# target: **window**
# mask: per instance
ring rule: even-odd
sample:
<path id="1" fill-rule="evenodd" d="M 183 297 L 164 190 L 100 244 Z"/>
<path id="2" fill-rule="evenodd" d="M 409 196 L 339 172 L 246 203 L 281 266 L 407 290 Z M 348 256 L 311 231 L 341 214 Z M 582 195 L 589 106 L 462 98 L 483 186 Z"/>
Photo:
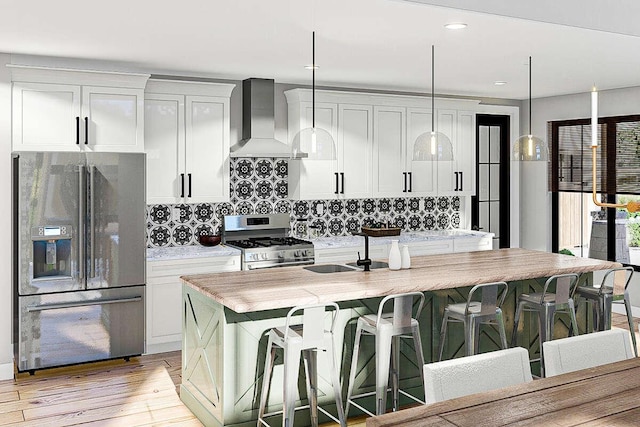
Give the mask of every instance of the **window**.
<path id="1" fill-rule="evenodd" d="M 612 260 L 640 267 L 640 217 L 636 214 L 610 208 L 604 209 L 595 205 L 592 200 L 593 179 L 592 173 L 591 126 L 589 119 L 549 122 L 549 138 L 552 157 L 549 172 L 549 180 L 553 203 L 553 250 L 567 249 L 578 256 Z M 598 125 L 598 143 L 596 173 L 596 189 L 601 202 L 625 203 L 630 200 L 640 200 L 640 115 L 600 118 Z"/>

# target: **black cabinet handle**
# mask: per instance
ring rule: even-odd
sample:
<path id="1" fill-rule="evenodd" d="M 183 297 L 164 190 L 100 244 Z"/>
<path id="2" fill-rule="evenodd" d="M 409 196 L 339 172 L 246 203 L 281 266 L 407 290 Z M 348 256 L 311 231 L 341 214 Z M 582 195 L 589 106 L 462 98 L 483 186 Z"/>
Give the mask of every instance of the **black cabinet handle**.
<path id="1" fill-rule="evenodd" d="M 409 185 L 408 192 L 412 192 L 412 172 L 408 172 L 408 177 Z"/>
<path id="2" fill-rule="evenodd" d="M 188 173 L 188 193 L 187 197 L 192 197 L 192 174 L 190 173 Z"/>
<path id="3" fill-rule="evenodd" d="M 184 197 L 185 189 L 185 182 L 184 177 L 185 179 L 185 174 L 183 173 L 180 174 L 181 178 L 181 193 L 180 197 Z"/>
<path id="4" fill-rule="evenodd" d="M 84 118 L 85 124 L 85 139 L 84 144 L 87 145 L 88 145 L 89 137 L 89 122 L 88 117 L 86 117 Z"/>
<path id="5" fill-rule="evenodd" d="M 456 183 L 454 191 L 458 191 L 459 184 L 459 180 L 458 173 L 457 170 L 455 173 L 454 171 Z"/>
<path id="6" fill-rule="evenodd" d="M 78 116 L 76 116 L 76 144 L 80 145 L 80 117 Z"/>
<path id="7" fill-rule="evenodd" d="M 341 189 L 340 193 L 343 194 L 344 194 L 344 173 L 342 172 L 340 173 L 341 177 Z"/>
<path id="8" fill-rule="evenodd" d="M 403 172 L 404 180 L 404 185 L 403 192 L 406 193 L 407 191 L 407 173 L 405 172 Z"/>
<path id="9" fill-rule="evenodd" d="M 334 173 L 335 177 L 335 190 L 334 194 L 339 194 L 339 177 L 337 172 Z"/>
<path id="10" fill-rule="evenodd" d="M 460 186 L 459 191 L 463 191 L 463 172 L 461 171 L 459 172 L 460 180 Z"/>

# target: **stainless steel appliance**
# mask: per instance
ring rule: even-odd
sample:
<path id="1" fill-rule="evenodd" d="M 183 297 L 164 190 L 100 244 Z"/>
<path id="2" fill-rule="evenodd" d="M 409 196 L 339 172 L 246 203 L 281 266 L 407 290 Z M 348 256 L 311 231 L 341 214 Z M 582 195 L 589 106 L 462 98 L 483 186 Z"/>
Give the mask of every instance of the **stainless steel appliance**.
<path id="1" fill-rule="evenodd" d="M 224 216 L 222 231 L 222 241 L 225 245 L 237 248 L 242 251 L 241 257 L 243 270 L 310 264 L 314 264 L 314 250 L 313 243 L 305 240 L 289 237 L 290 227 L 290 214 L 269 214 L 265 215 L 255 214 L 252 215 Z"/>
<path id="2" fill-rule="evenodd" d="M 15 359 L 19 371 L 31 371 L 41 368 L 141 354 L 144 350 L 145 236 L 145 154 L 36 152 L 13 153 L 13 235 L 14 341 Z"/>

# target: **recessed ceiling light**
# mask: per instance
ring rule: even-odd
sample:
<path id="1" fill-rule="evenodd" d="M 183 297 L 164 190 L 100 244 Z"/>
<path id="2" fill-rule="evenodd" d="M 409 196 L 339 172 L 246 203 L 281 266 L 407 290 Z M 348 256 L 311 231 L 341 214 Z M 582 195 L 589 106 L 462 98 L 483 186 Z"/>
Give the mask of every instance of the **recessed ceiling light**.
<path id="1" fill-rule="evenodd" d="M 505 81 L 496 81 L 495 80 L 494 85 L 499 86 L 505 85 L 508 83 Z"/>
<path id="2" fill-rule="evenodd" d="M 304 68 L 308 70 L 313 70 L 313 69 L 317 70 L 319 68 L 318 65 L 310 64 L 309 65 L 305 65 Z"/>
<path id="3" fill-rule="evenodd" d="M 456 30 L 463 29 L 467 27 L 467 25 L 466 23 L 456 22 L 454 23 L 449 23 L 445 25 L 445 28 L 452 30 Z"/>

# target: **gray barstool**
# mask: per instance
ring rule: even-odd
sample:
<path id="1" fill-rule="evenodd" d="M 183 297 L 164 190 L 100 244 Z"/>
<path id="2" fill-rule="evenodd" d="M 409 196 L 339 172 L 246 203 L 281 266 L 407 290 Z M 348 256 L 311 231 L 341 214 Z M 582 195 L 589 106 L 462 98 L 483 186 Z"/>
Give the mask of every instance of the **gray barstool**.
<path id="1" fill-rule="evenodd" d="M 282 414 L 282 427 L 290 427 L 294 425 L 294 410 L 310 408 L 311 423 L 314 427 L 318 426 L 318 410 L 343 427 L 347 427 L 343 410 L 338 372 L 336 367 L 333 340 L 333 332 L 339 309 L 337 304 L 333 303 L 324 304 L 293 307 L 288 313 L 285 326 L 270 329 L 265 363 L 258 419 L 258 424 L 269 426 L 264 420 L 265 417 Z M 331 379 L 334 391 L 338 417 L 336 418 L 325 410 L 317 406 L 317 351 L 324 351 L 329 361 Z M 282 348 L 284 353 L 283 410 L 265 413 L 266 402 L 271 382 L 276 348 Z M 295 408 L 300 361 L 302 355 L 306 373 L 307 397 L 310 404 Z M 325 312 L 327 308 L 333 309 L 332 314 L 330 329 L 325 331 Z M 302 310 L 302 324 L 291 325 L 291 317 Z"/>
<path id="2" fill-rule="evenodd" d="M 416 318 L 420 316 L 424 303 L 424 294 L 420 292 L 402 294 L 390 295 L 383 298 L 379 305 L 377 315 L 369 314 L 358 318 L 349 379 L 345 415 L 348 416 L 349 406 L 353 405 L 369 415 L 375 415 L 354 401 L 354 399 L 376 395 L 375 416 L 385 413 L 389 376 L 392 380 L 393 410 L 399 410 L 399 392 L 421 404 L 425 402 L 399 389 L 400 338 L 413 338 L 418 367 L 424 366 L 424 360 L 418 322 Z M 376 391 L 353 395 L 361 335 L 373 335 L 375 340 L 376 386 Z M 393 312 L 384 313 L 383 309 L 388 302 L 393 304 Z M 419 301 L 415 315 L 412 314 L 415 301 Z M 392 365 L 390 373 L 390 358 Z"/>
<path id="3" fill-rule="evenodd" d="M 521 294 L 520 297 L 514 320 L 514 325 L 511 343 L 512 347 L 516 346 L 519 321 L 522 311 L 537 312 L 539 320 L 539 337 L 540 359 L 531 359 L 530 361 L 540 361 L 540 376 L 544 377 L 543 343 L 549 340 L 553 339 L 554 319 L 556 313 L 569 313 L 571 325 L 570 330 L 573 334 L 578 335 L 579 333 L 577 325 L 574 302 L 571 297 L 578 280 L 578 275 L 574 273 L 555 275 L 546 280 L 542 293 Z M 555 292 L 550 292 L 549 287 L 555 284 Z"/>
<path id="4" fill-rule="evenodd" d="M 591 286 L 579 286 L 575 289 L 576 301 L 576 305 L 578 302 L 578 298 L 584 298 L 593 306 L 594 316 L 594 330 L 598 331 L 611 330 L 612 308 L 612 303 L 624 304 L 632 340 L 634 353 L 636 357 L 638 356 L 633 316 L 629 296 L 628 287 L 634 272 L 633 267 L 620 267 L 608 271 L 605 275 L 599 287 Z"/>
<path id="5" fill-rule="evenodd" d="M 474 286 L 469 293 L 466 303 L 449 304 L 445 309 L 441 328 L 438 361 L 442 360 L 448 322 L 462 322 L 464 325 L 465 355 L 469 356 L 478 353 L 478 345 L 480 328 L 480 324 L 492 324 L 498 327 L 503 350 L 508 348 L 501 306 L 507 294 L 508 286 L 505 282 L 493 282 Z M 480 301 L 474 299 L 478 293 Z"/>

